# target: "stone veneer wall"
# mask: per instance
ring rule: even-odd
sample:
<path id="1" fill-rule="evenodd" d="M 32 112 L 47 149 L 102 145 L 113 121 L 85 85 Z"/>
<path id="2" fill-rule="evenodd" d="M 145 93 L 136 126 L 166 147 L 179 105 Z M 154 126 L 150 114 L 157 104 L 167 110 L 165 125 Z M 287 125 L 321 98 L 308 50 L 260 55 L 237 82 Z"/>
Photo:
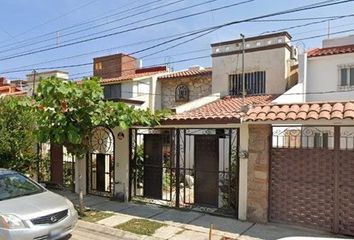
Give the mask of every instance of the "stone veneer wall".
<path id="1" fill-rule="evenodd" d="M 268 206 L 269 184 L 269 177 L 270 145 L 271 125 L 249 125 L 249 147 L 248 170 L 248 180 L 247 203 L 247 220 L 254 222 L 259 222 L 264 223 L 268 221 Z"/>
<path id="2" fill-rule="evenodd" d="M 189 89 L 189 102 L 197 99 L 203 97 L 207 96 L 211 94 L 211 89 L 212 85 L 211 80 L 211 74 L 207 75 L 190 77 L 166 79 L 160 79 L 161 85 L 161 102 L 162 108 L 173 108 L 186 103 L 187 102 L 175 102 L 175 91 L 177 86 L 181 84 L 186 84 Z"/>

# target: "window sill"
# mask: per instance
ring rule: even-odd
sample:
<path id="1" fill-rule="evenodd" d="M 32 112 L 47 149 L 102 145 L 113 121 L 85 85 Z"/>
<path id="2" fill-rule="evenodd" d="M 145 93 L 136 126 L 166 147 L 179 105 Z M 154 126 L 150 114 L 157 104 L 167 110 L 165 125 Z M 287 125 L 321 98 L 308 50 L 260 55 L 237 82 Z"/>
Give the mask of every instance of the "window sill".
<path id="1" fill-rule="evenodd" d="M 354 85 L 350 85 L 352 86 L 338 86 L 338 90 L 341 91 L 347 91 L 354 90 Z"/>

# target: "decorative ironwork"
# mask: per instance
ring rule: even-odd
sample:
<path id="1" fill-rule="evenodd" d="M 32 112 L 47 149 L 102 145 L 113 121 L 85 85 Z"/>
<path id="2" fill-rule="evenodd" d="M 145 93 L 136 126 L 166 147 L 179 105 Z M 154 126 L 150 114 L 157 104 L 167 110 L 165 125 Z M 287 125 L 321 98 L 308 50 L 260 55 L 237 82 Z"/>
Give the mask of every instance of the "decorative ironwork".
<path id="1" fill-rule="evenodd" d="M 272 135 L 273 143 L 273 148 L 313 148 L 334 149 L 334 128 L 325 126 L 273 126 L 273 137 Z"/>
<path id="2" fill-rule="evenodd" d="M 236 215 L 238 206 L 238 190 L 239 160 L 238 156 L 239 150 L 239 129 L 210 129 L 132 129 L 130 137 L 131 141 L 130 184 L 130 192 L 131 198 L 171 206 L 201 210 L 206 209 L 213 212 L 231 215 Z M 160 135 L 163 147 L 161 153 L 162 167 L 155 167 L 156 175 L 159 175 L 158 171 L 162 171 L 162 189 L 161 199 L 153 199 L 144 197 L 144 185 L 150 184 L 144 181 L 144 177 L 145 169 L 153 166 L 145 164 L 145 159 L 148 149 L 144 149 L 145 136 L 152 134 Z M 204 136 L 210 139 L 216 139 L 218 151 L 217 156 L 217 165 L 211 170 L 196 169 L 196 151 L 195 146 L 196 139 Z M 218 203 L 213 206 L 200 206 L 197 200 L 198 188 L 203 187 L 201 181 L 200 175 L 211 176 L 216 176 L 217 190 L 211 194 L 216 194 Z M 199 144 L 199 149 L 211 149 L 208 145 L 203 146 Z M 156 187 L 160 187 L 161 185 L 155 184 Z M 200 158 L 198 161 L 204 160 Z M 199 182 L 198 186 L 195 184 Z"/>
<path id="3" fill-rule="evenodd" d="M 97 127 L 92 131 L 91 138 L 91 142 L 92 152 L 97 153 L 108 154 L 112 154 L 114 150 L 114 139 L 113 135 L 108 128 L 104 127 Z"/>
<path id="4" fill-rule="evenodd" d="M 88 189 L 90 194 L 95 194 L 95 195 L 112 197 L 114 193 L 114 167 L 115 163 L 114 158 L 114 147 L 115 143 L 114 136 L 110 129 L 102 126 L 96 128 L 92 131 L 91 138 L 91 151 L 88 157 Z"/>

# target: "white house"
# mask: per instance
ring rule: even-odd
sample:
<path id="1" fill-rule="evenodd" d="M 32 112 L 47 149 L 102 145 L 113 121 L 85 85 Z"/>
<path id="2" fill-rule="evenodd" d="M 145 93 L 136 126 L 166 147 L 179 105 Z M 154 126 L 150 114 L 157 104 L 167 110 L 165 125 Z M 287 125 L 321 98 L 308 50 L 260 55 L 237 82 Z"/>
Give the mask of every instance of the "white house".
<path id="1" fill-rule="evenodd" d="M 299 83 L 274 101 L 276 103 L 306 102 L 327 101 L 354 100 L 354 36 L 338 38 L 328 39 L 323 40 L 322 48 L 313 49 L 300 56 L 299 63 Z"/>

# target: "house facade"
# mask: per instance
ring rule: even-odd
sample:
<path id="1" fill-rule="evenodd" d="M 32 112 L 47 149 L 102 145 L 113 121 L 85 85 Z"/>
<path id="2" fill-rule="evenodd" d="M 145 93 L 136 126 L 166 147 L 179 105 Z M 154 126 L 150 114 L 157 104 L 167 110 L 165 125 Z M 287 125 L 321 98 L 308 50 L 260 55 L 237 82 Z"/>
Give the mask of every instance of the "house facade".
<path id="1" fill-rule="evenodd" d="M 242 54 L 241 39 L 212 44 L 212 83 L 211 94 L 182 105 L 176 107 L 176 114 L 165 119 L 159 129 L 132 129 L 132 157 L 142 151 L 141 158 L 131 158 L 132 172 L 138 173 L 131 180 L 130 198 L 137 197 L 165 201 L 177 207 L 197 208 L 204 205 L 212 212 L 221 212 L 246 220 L 248 206 L 257 194 L 248 194 L 248 162 L 249 130 L 247 125 L 240 124 L 248 105 L 271 103 L 279 95 L 292 86 L 289 82 L 292 78 L 293 68 L 297 63 L 290 42 L 291 36 L 287 33 L 278 33 L 255 38 L 245 38 L 245 68 L 246 96 L 242 98 L 242 67 L 241 62 Z M 145 176 L 147 171 L 154 171 L 154 176 L 147 179 L 138 176 Z M 173 183 L 168 186 L 163 185 L 164 179 L 175 179 Z M 159 143 L 155 149 L 151 146 L 151 142 Z M 152 168 L 145 171 L 146 164 Z M 271 56 L 275 61 L 268 61 Z M 278 70 L 278 66 L 283 66 Z"/>
<path id="2" fill-rule="evenodd" d="M 266 222 L 270 221 L 288 223 L 330 231 L 341 234 L 354 235 L 353 219 L 354 205 L 353 179 L 354 173 L 354 144 L 353 140 L 354 132 L 354 111 L 351 69 L 354 60 L 353 37 L 323 40 L 323 48 L 310 50 L 301 57 L 299 63 L 299 83 L 269 104 L 254 107 L 249 110 L 244 119 L 244 123 L 249 128 L 248 190 L 247 217 L 251 220 Z"/>
<path id="3" fill-rule="evenodd" d="M 183 105 L 187 103 L 207 96 L 211 94 L 212 78 L 212 68 L 205 68 L 198 66 L 193 66 L 186 70 L 178 71 L 163 75 L 158 78 L 161 88 L 161 109 L 176 109 L 176 107 Z"/>

